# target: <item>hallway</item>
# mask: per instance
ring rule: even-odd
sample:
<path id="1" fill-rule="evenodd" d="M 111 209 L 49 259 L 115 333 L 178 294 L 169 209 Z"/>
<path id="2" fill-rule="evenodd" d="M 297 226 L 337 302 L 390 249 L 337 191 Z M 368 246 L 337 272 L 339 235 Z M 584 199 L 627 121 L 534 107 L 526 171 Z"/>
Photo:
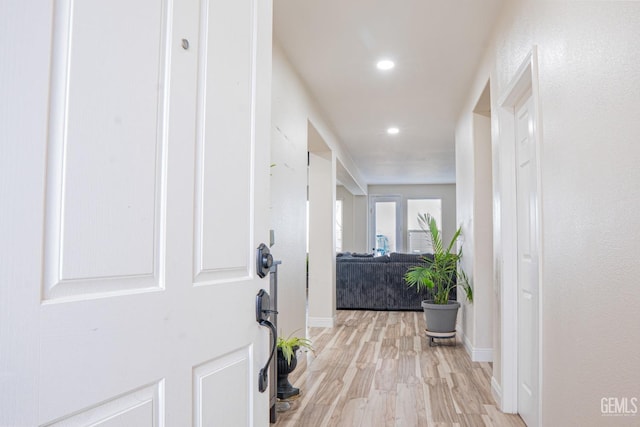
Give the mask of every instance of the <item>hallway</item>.
<path id="1" fill-rule="evenodd" d="M 424 321 L 422 312 L 338 311 L 337 328 L 310 328 L 310 335 L 316 353 L 300 353 L 296 370 L 289 377 L 292 384 L 302 390 L 300 396 L 291 402 L 291 410 L 278 414 L 277 426 L 349 426 L 375 427 L 380 426 L 525 426 L 518 416 L 503 414 L 496 407 L 490 391 L 491 369 L 489 363 L 472 363 L 460 342 L 455 346 L 430 347 L 423 333 Z"/>

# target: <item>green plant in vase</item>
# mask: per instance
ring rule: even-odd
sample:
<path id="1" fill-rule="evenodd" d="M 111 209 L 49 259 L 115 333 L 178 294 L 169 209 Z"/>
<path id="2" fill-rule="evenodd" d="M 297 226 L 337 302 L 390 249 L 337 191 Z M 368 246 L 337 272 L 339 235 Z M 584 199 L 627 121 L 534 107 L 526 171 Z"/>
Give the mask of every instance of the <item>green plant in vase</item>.
<path id="1" fill-rule="evenodd" d="M 277 397 L 280 399 L 286 399 L 299 395 L 299 389 L 292 386 L 288 379 L 288 375 L 294 370 L 297 365 L 296 351 L 301 348 L 306 348 L 313 351 L 311 340 L 295 336 L 290 336 L 286 338 L 280 337 L 277 338 L 277 369 L 278 373 L 277 386 Z"/>
<path id="2" fill-rule="evenodd" d="M 459 265 L 462 255 L 462 247 L 456 252 L 451 252 L 463 229 L 458 228 L 448 245 L 444 246 L 441 235 L 434 218 L 428 214 L 418 214 L 419 225 L 431 240 L 433 247 L 433 260 L 423 256 L 423 264 L 411 267 L 405 273 L 404 278 L 409 287 L 415 287 L 417 291 L 428 289 L 432 291 L 433 300 L 423 300 L 422 305 L 425 310 L 425 318 L 427 325 L 427 331 L 442 333 L 454 333 L 457 311 L 460 305 L 457 301 L 449 301 L 450 292 L 459 285 L 464 291 L 468 301 L 473 302 L 473 292 L 466 274 Z"/>

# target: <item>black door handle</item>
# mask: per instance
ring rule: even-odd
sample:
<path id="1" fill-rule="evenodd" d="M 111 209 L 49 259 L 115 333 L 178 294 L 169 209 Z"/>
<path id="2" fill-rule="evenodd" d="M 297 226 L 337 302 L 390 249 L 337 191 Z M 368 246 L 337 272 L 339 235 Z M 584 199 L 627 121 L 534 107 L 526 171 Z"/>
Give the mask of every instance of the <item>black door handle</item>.
<path id="1" fill-rule="evenodd" d="M 262 326 L 268 327 L 270 330 L 272 338 L 272 345 L 269 357 L 264 367 L 259 372 L 258 384 L 259 386 L 259 392 L 263 393 L 267 389 L 268 383 L 268 370 L 277 345 L 277 332 L 275 326 L 269 321 L 270 313 L 278 313 L 271 309 L 269 294 L 263 289 L 261 289 L 256 296 L 256 321 Z"/>

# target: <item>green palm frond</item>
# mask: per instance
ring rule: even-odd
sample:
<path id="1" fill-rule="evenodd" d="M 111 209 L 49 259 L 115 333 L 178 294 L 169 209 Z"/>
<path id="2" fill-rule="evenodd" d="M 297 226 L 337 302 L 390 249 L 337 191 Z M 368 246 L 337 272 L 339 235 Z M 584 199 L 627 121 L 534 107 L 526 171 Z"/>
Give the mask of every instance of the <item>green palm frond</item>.
<path id="1" fill-rule="evenodd" d="M 433 248 L 433 261 L 423 257 L 424 264 L 409 268 L 404 277 L 409 287 L 415 287 L 418 292 L 424 288 L 434 290 L 434 301 L 438 304 L 446 304 L 451 290 L 457 286 L 462 287 L 468 300 L 473 302 L 473 292 L 465 272 L 458 265 L 462 255 L 462 248 L 456 253 L 451 252 L 457 240 L 462 233 L 462 229 L 458 227 L 445 251 L 441 234 L 433 217 L 428 214 L 418 214 L 418 222 L 422 230 L 430 237 Z"/>
<path id="2" fill-rule="evenodd" d="M 290 364 L 291 360 L 296 349 L 303 347 L 313 351 L 312 342 L 307 338 L 303 338 L 290 335 L 286 338 L 280 337 L 277 338 L 277 347 L 281 350 L 283 355 L 287 361 L 287 364 Z"/>
<path id="3" fill-rule="evenodd" d="M 433 290 L 434 284 L 432 277 L 432 272 L 428 269 L 426 269 L 421 266 L 413 266 L 406 272 L 404 277 L 409 287 L 415 286 L 419 289 L 421 285 Z"/>

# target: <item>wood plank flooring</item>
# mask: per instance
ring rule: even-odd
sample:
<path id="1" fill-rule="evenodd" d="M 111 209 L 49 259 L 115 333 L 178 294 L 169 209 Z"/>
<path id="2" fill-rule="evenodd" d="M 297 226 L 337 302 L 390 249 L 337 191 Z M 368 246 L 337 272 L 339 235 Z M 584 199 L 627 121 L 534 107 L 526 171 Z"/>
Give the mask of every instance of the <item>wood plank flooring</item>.
<path id="1" fill-rule="evenodd" d="M 299 353 L 297 369 L 288 376 L 292 384 L 301 390 L 300 396 L 290 402 L 291 410 L 278 413 L 277 427 L 331 427 L 335 426 L 356 427 L 471 426 L 525 426 L 518 415 L 503 414 L 496 407 L 490 389 L 491 367 L 488 363 L 472 363 L 462 345 L 430 347 L 424 333 L 423 313 L 416 312 L 340 311 L 335 328 L 310 328 L 309 333 L 316 352 Z M 453 339 L 441 341 L 453 344 Z"/>

